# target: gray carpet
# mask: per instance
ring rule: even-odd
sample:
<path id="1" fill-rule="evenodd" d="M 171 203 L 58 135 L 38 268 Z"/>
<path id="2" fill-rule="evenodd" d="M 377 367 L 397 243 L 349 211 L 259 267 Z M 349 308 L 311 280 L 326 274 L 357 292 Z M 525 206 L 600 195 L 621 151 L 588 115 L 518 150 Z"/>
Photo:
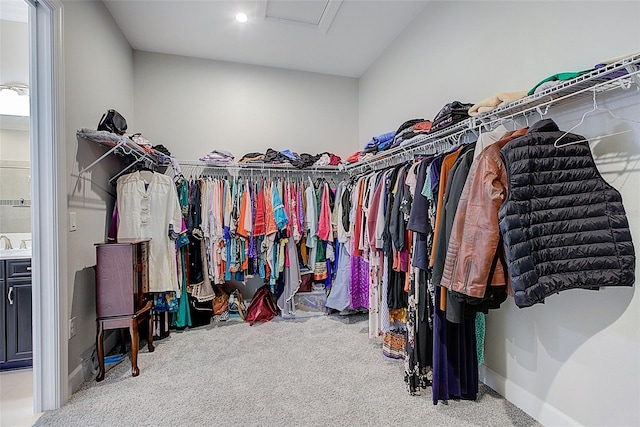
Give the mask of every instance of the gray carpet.
<path id="1" fill-rule="evenodd" d="M 481 383 L 478 401 L 454 401 L 433 406 L 429 388 L 420 396 L 410 396 L 405 389 L 402 362 L 383 358 L 380 345 L 369 342 L 366 322 L 350 322 L 330 315 L 297 321 L 276 320 L 251 327 L 238 321 L 198 328 L 183 332 L 172 332 L 170 337 L 157 342 L 155 353 L 148 353 L 145 347 L 139 355 L 140 376 L 131 378 L 128 358 L 108 371 L 104 381 L 84 384 L 61 409 L 44 413 L 35 426 L 203 426 L 207 425 L 240 426 L 426 425 L 437 426 L 534 426 L 538 423 Z"/>

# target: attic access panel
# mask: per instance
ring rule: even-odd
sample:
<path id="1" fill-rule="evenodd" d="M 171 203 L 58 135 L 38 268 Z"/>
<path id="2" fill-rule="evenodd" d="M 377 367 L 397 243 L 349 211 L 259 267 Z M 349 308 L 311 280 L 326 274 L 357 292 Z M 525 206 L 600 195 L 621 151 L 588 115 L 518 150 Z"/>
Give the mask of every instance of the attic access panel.
<path id="1" fill-rule="evenodd" d="M 292 23 L 307 26 L 310 28 L 316 28 L 326 34 L 337 13 L 343 0 L 307 0 L 303 1 L 297 0 L 264 0 L 259 3 L 259 14 L 264 16 L 265 19 L 273 22 Z"/>

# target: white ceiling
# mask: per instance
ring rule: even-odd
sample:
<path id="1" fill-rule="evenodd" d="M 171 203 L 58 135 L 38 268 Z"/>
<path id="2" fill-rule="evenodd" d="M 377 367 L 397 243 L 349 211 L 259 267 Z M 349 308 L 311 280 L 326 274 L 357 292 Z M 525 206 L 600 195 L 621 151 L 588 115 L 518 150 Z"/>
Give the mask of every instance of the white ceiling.
<path id="1" fill-rule="evenodd" d="M 132 47 L 137 50 L 211 59 L 354 77 L 360 77 L 391 43 L 426 6 L 427 0 L 207 0 L 190 1 L 168 0 L 164 1 L 142 0 L 103 0 Z M 238 12 L 245 12 L 250 20 L 242 25 L 234 19 Z"/>

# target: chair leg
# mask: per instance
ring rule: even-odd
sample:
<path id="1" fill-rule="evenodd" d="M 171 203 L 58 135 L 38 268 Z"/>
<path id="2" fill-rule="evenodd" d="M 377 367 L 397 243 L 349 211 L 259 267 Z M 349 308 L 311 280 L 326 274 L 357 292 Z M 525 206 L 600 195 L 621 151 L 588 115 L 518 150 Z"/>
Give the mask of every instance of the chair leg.
<path id="1" fill-rule="evenodd" d="M 126 354 L 126 342 L 125 329 L 123 328 L 121 328 L 119 332 L 120 332 L 121 344 L 121 354 Z"/>
<path id="2" fill-rule="evenodd" d="M 148 316 L 148 351 L 152 353 L 155 349 L 155 348 L 153 344 L 153 316 L 151 311 L 149 311 Z"/>
<path id="3" fill-rule="evenodd" d="M 104 356 L 104 348 L 103 341 L 104 331 L 102 322 L 98 320 L 98 329 L 96 341 L 97 349 L 97 354 L 99 366 L 99 371 L 95 381 L 99 382 L 103 380 L 105 375 Z"/>
<path id="4" fill-rule="evenodd" d="M 134 377 L 139 375 L 139 369 L 137 365 L 137 361 L 139 342 L 138 326 L 137 319 L 133 318 L 132 317 L 130 326 L 131 342 L 131 352 L 132 374 Z"/>

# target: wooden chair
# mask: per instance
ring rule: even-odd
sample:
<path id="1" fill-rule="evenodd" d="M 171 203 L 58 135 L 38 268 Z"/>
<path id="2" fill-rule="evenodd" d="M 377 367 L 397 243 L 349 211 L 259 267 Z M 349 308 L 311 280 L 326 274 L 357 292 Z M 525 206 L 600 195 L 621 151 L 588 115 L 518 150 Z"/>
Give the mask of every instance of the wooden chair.
<path id="1" fill-rule="evenodd" d="M 139 324 L 146 320 L 148 323 L 148 348 L 149 352 L 153 352 L 155 348 L 153 347 L 152 302 L 148 300 L 145 305 L 133 315 L 110 317 L 97 318 L 98 329 L 97 336 L 97 353 L 99 365 L 99 372 L 96 381 L 102 381 L 105 375 L 103 338 L 105 330 L 128 328 L 131 336 L 131 352 L 132 374 L 134 377 L 139 375 L 139 369 L 137 365 L 137 359 L 139 343 Z M 124 349 L 124 339 L 122 345 Z M 124 330 L 121 334 L 124 335 Z"/>

